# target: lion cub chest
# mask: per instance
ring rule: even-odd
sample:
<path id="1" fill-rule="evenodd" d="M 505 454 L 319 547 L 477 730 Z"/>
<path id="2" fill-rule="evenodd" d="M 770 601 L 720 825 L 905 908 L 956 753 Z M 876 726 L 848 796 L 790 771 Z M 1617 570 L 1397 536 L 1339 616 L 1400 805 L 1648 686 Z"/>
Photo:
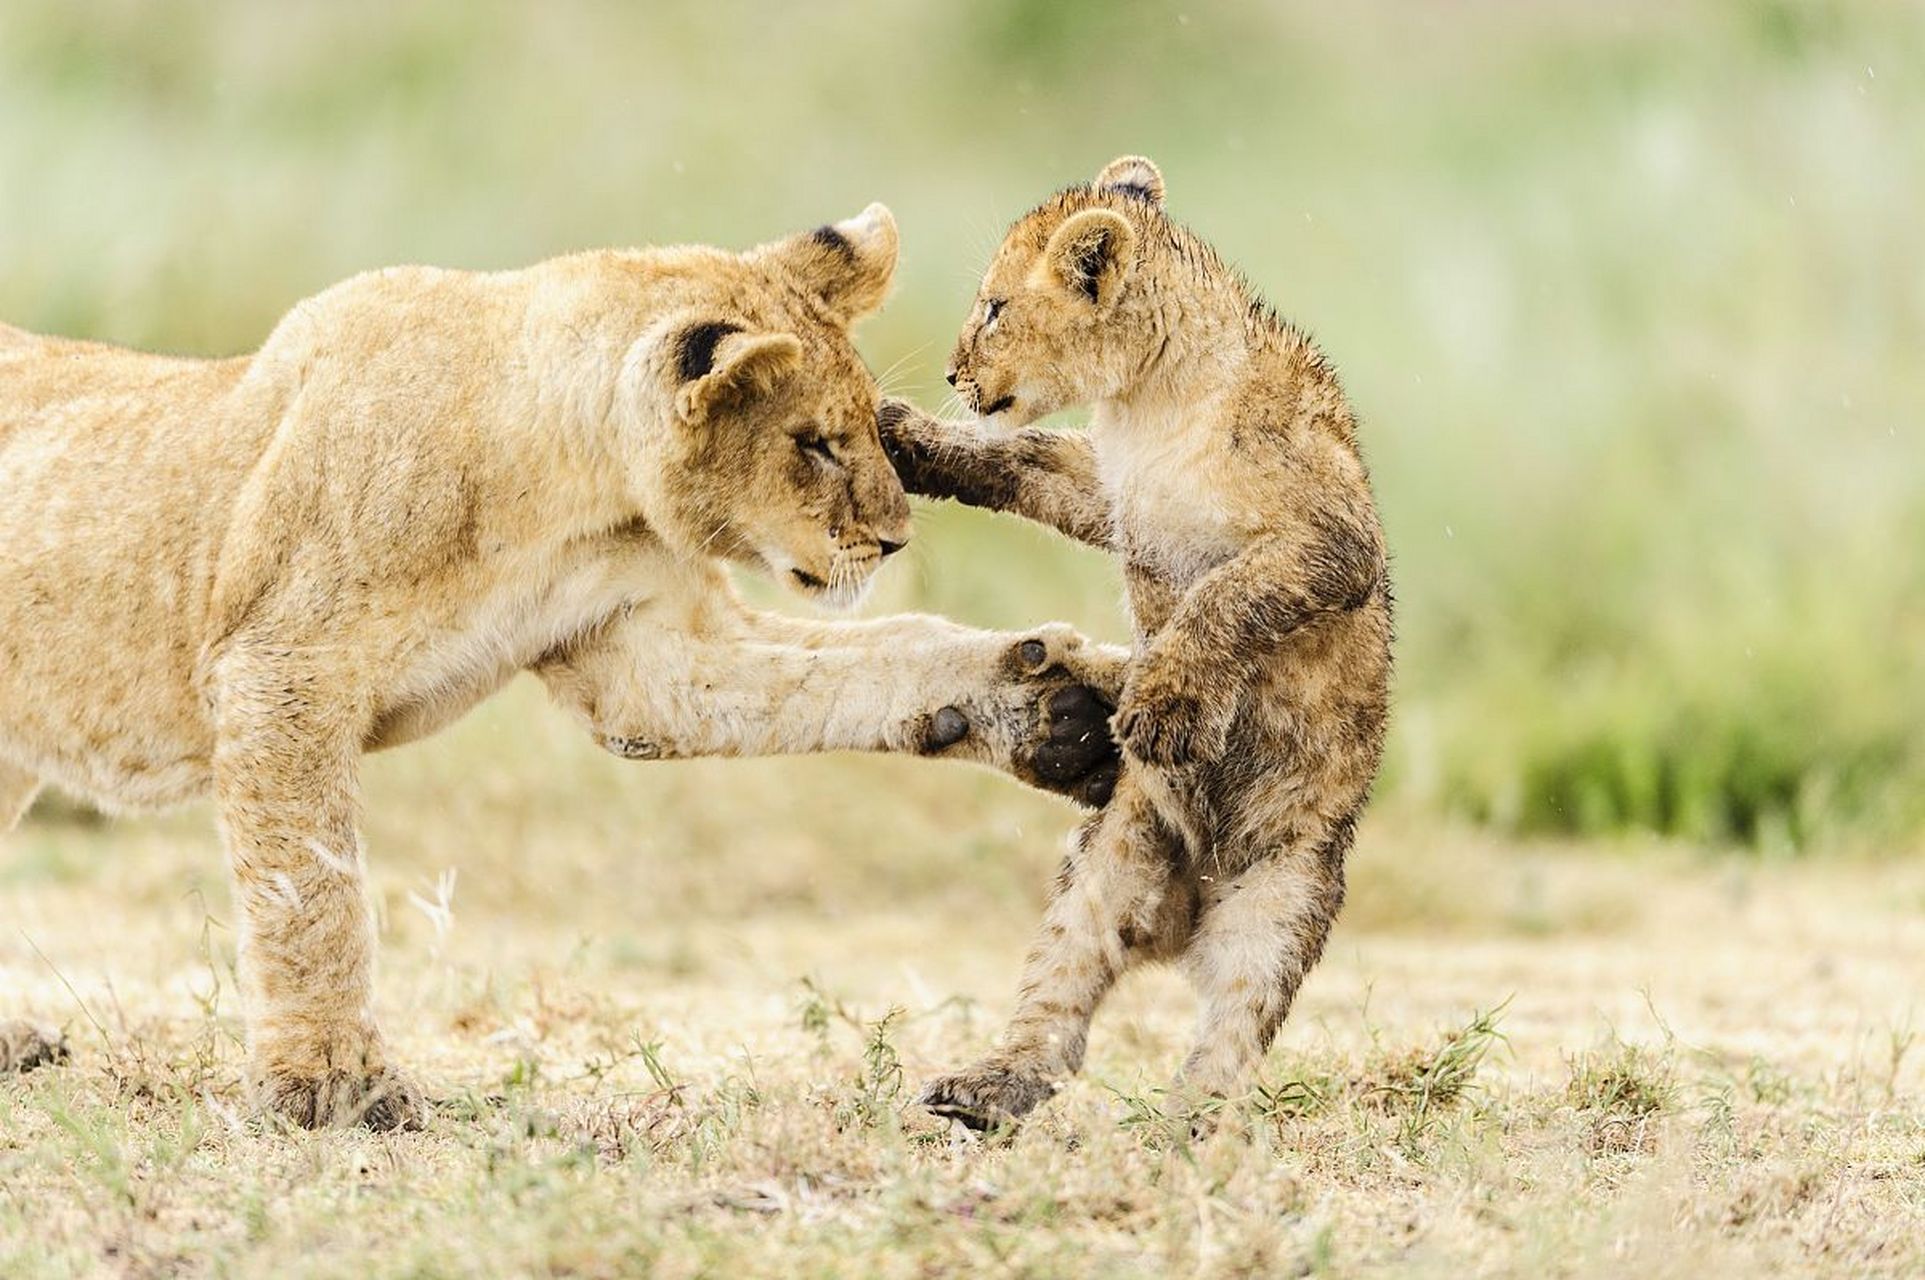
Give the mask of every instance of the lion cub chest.
<path id="1" fill-rule="evenodd" d="M 1099 409 L 1092 428 L 1099 473 L 1126 559 L 1181 589 L 1236 554 L 1252 535 L 1252 519 L 1229 482 L 1232 464 L 1215 434 L 1184 415 L 1127 414 L 1117 409 Z"/>

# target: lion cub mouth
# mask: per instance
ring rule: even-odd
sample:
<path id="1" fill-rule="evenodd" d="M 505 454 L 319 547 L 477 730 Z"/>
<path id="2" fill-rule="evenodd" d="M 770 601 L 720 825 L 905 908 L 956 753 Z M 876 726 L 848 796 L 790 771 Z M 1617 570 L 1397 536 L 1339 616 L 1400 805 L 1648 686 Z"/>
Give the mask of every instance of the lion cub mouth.
<path id="1" fill-rule="evenodd" d="M 813 591 L 819 591 L 826 590 L 828 584 L 825 580 L 798 568 L 791 570 L 791 576 L 801 585 Z"/>

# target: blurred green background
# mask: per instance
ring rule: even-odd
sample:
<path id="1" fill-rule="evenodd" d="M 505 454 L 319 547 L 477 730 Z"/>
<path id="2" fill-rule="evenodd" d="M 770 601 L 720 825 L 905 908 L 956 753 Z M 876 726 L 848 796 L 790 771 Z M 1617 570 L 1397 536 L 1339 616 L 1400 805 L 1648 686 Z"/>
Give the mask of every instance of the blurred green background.
<path id="1" fill-rule="evenodd" d="M 295 300 L 359 269 L 410 261 L 499 268 L 586 246 L 696 240 L 741 246 L 889 202 L 906 237 L 895 299 L 860 335 L 870 365 L 898 390 L 939 405 L 941 362 L 1004 223 L 1045 193 L 1130 150 L 1165 168 L 1173 207 L 1330 350 L 1358 406 L 1396 557 L 1401 639 L 1395 738 L 1379 805 L 1535 834 L 1647 832 L 1762 850 L 1918 846 L 1925 818 L 1925 6 L 1891 3 L 1522 3 L 1284 5 L 996 0 L 967 4 L 264 3 L 8 2 L 0 24 L 0 318 L 30 328 L 197 354 L 247 351 Z M 918 543 L 879 601 L 1011 626 L 1051 616 L 1119 637 L 1118 578 L 1104 560 L 1007 520 L 928 508 Z M 608 787 L 635 785 L 558 727 L 534 742 L 503 727 L 536 705 L 525 691 L 376 783 L 431 778 L 502 817 L 541 792 L 552 758 Z M 987 819 L 969 798 L 1014 795 L 992 780 L 925 781 L 912 765 L 809 763 L 665 769 L 640 785 L 696 803 L 716 769 L 752 769 L 776 788 L 914 785 L 931 824 Z M 454 761 L 463 744 L 495 753 L 488 801 Z"/>

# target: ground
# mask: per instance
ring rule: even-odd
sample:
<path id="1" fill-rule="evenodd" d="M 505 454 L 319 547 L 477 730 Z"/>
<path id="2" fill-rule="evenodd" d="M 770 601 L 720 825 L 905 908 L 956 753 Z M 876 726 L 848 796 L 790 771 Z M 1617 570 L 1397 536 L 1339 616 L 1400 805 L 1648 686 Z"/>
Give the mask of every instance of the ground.
<path id="1" fill-rule="evenodd" d="M 225 899 L 215 842 L 203 811 L 105 826 L 44 809 L 0 859 L 0 1011 L 63 1023 L 73 1041 L 68 1063 L 0 1083 L 0 1275 L 507 1275 L 1368 1274 L 1918 1274 L 1925 1266 L 1925 1054 L 1914 1042 L 1925 962 L 1925 867 L 1860 859 L 1766 863 L 1661 846 L 1513 846 L 1389 812 L 1375 817 L 1356 853 L 1351 906 L 1254 1092 L 1202 1139 L 1160 1113 L 1158 1087 L 1183 1050 L 1192 1003 L 1174 974 L 1142 975 L 1103 1011 L 1086 1074 L 1014 1139 L 975 1140 L 929 1120 L 909 1104 L 917 1082 L 979 1050 L 997 1024 L 1070 812 L 989 775 L 917 762 L 861 760 L 625 767 L 574 746 L 571 730 L 523 688 L 437 745 L 371 763 L 369 826 L 384 933 L 383 1012 L 397 1051 L 441 1101 L 426 1133 L 281 1133 L 250 1115 L 242 1090 Z"/>
<path id="2" fill-rule="evenodd" d="M 1167 974 L 1130 983 L 1096 1026 L 1090 1071 L 1013 1143 L 959 1143 L 906 1107 L 918 1082 L 978 1052 L 995 1029 L 1071 814 L 992 776 L 912 761 L 633 765 L 602 758 L 526 687 L 436 741 L 370 762 L 367 834 L 384 939 L 383 1013 L 399 1054 L 443 1103 L 421 1135 L 268 1132 L 242 1097 L 227 895 L 206 810 L 102 826 L 49 806 L 0 850 L 0 1012 L 64 1025 L 72 1060 L 0 1085 L 0 1275 L 1207 1274 L 1925 1275 L 1925 737 L 1925 430 L 1924 198 L 1925 6 L 1862 0 L 1599 4 L 1022 0 L 877 6 L 200 0 L 188 6 L 9 0 L 0 31 L 0 323 L 187 354 L 252 351 L 295 302 L 355 272 L 403 262 L 506 268 L 591 246 L 688 241 L 744 246 L 887 201 L 906 237 L 897 294 L 859 340 L 884 385 L 938 408 L 943 360 L 1007 218 L 1123 152 L 1156 157 L 1177 211 L 1333 355 L 1355 402 L 1396 561 L 1399 678 L 1387 770 L 1357 851 L 1351 903 L 1253 1097 L 1198 1143 L 1153 1110 L 1187 1035 L 1188 998 Z M 1127 636 L 1113 564 L 1022 524 L 926 505 L 876 601 L 1009 628 L 1060 618 L 1111 641 Z M 1519 844 L 1494 830 L 1613 839 Z"/>

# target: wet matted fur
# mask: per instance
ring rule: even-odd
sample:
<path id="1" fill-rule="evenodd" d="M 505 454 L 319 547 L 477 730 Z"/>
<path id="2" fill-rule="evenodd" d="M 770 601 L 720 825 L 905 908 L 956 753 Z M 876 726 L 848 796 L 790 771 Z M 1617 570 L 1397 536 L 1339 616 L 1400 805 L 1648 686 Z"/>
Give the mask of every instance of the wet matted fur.
<path id="1" fill-rule="evenodd" d="M 894 400 L 883 405 L 883 441 L 910 491 L 1017 513 L 1123 557 L 1138 646 L 1115 723 L 1127 757 L 1112 805 L 1078 832 L 1027 964 L 1016 1013 L 994 1050 L 975 1066 L 930 1085 L 925 1101 L 976 1126 L 1006 1123 L 1035 1106 L 1081 1064 L 1091 1014 L 1120 972 L 1143 960 L 1180 959 L 1202 995 L 1201 1026 L 1178 1083 L 1196 1099 L 1237 1092 L 1273 1040 L 1343 901 L 1345 853 L 1382 755 L 1391 665 L 1391 603 L 1384 544 L 1349 406 L 1331 367 L 1305 334 L 1278 319 L 1208 246 L 1165 214 L 1163 176 L 1147 159 L 1123 157 L 1091 183 L 1064 190 L 1016 222 L 989 266 L 948 374 L 983 422 L 944 424 Z M 1040 416 L 1081 402 L 1094 405 L 1087 435 L 1027 428 Z"/>

